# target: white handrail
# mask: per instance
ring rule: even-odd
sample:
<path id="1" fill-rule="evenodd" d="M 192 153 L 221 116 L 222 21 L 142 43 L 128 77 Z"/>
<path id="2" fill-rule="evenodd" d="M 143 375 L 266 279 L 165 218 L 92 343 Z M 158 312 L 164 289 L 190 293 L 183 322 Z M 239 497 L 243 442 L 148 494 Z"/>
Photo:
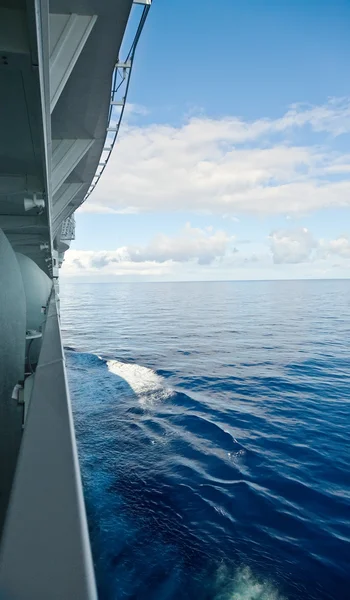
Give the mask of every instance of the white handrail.
<path id="1" fill-rule="evenodd" d="M 2 541 L 0 557 L 0 598 L 12 598 L 18 600 L 61 600 L 66 599 L 97 600 L 97 596 L 76 444 L 70 399 L 68 390 L 58 314 L 54 290 L 49 304 L 40 357 L 35 373 L 34 384 L 25 425 Z"/>

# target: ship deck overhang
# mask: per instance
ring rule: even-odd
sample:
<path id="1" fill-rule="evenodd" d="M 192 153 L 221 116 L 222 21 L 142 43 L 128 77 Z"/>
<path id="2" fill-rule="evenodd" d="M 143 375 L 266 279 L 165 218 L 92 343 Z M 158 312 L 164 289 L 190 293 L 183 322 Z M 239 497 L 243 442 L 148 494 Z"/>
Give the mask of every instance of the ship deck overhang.
<path id="1" fill-rule="evenodd" d="M 63 221 L 72 214 L 83 201 L 96 172 L 105 141 L 111 95 L 111 82 L 132 5 L 132 0 L 53 0 L 49 3 L 43 0 L 0 0 L 0 162 L 0 227 L 6 234 L 15 250 L 23 253 L 31 258 L 52 277 L 52 250 L 56 247 Z M 32 209 L 24 206 L 24 198 L 32 202 Z M 36 206 L 36 200 L 44 200 L 45 206 Z"/>
<path id="2" fill-rule="evenodd" d="M 0 596 L 21 599 L 72 598 L 97 599 L 71 409 L 60 330 L 58 286 L 58 267 L 74 233 L 74 213 L 98 181 L 110 154 L 104 159 L 103 168 L 99 166 L 116 102 L 114 84 L 118 69 L 120 49 L 132 6 L 131 0 L 0 0 L 0 376 Z M 131 69 L 130 65 L 123 74 L 126 91 L 111 143 L 113 147 L 122 117 Z M 28 315 L 33 308 L 38 324 L 30 327 Z M 134 0 L 135 4 L 150 6 L 151 0 Z M 132 47 L 131 59 L 137 42 Z"/>

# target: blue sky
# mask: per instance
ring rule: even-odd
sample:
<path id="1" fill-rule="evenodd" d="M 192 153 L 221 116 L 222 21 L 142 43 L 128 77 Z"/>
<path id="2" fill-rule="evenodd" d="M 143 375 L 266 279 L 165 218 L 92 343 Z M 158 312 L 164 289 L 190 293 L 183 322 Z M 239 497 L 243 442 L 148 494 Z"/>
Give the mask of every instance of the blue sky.
<path id="1" fill-rule="evenodd" d="M 86 281 L 143 280 L 185 280 L 347 277 L 350 258 L 349 218 L 350 190 L 350 80 L 348 74 L 350 59 L 350 5 L 349 1 L 283 0 L 223 0 L 216 2 L 209 0 L 154 0 L 137 52 L 128 98 L 129 106 L 113 156 L 97 188 L 77 214 L 76 240 L 67 255 L 62 276 Z"/>

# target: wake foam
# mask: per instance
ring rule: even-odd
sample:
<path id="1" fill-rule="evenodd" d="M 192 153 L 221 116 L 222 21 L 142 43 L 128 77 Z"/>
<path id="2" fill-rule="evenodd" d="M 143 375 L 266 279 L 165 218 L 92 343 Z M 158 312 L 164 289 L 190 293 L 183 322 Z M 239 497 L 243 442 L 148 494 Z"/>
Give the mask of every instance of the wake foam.
<path id="1" fill-rule="evenodd" d="M 215 596 L 215 600 L 286 600 L 286 598 L 280 594 L 274 585 L 268 581 L 258 580 L 248 566 L 237 569 L 233 577 L 230 577 L 227 569 L 222 567 L 218 570 L 216 583 L 218 591 Z"/>
<path id="2" fill-rule="evenodd" d="M 158 375 L 151 369 L 138 365 L 139 364 L 126 363 L 115 360 L 108 360 L 107 364 L 109 371 L 125 380 L 138 397 L 141 404 L 146 406 L 151 405 L 156 401 L 168 399 L 172 394 L 172 391 L 167 387 L 164 379 Z"/>

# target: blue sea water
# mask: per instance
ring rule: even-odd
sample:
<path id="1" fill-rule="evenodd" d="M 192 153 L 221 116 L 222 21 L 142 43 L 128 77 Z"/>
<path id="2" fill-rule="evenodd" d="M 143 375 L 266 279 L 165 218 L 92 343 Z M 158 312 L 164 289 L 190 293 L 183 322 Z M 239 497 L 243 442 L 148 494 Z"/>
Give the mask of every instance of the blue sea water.
<path id="1" fill-rule="evenodd" d="M 350 281 L 283 281 L 269 282 L 62 284 L 61 295 L 63 333 L 93 551 L 101 599 L 200 600 L 344 600 L 350 597 Z"/>

